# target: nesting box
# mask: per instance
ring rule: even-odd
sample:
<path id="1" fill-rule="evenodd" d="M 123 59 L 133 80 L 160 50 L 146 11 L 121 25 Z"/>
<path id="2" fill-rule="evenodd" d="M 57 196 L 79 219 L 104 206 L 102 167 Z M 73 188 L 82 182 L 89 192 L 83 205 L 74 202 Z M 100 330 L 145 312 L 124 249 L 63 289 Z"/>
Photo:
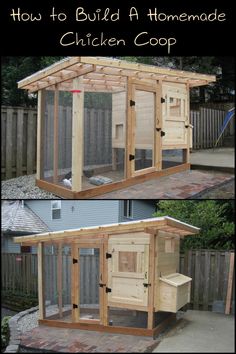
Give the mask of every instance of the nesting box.
<path id="1" fill-rule="evenodd" d="M 183 306 L 189 302 L 191 278 L 179 273 L 179 255 L 180 239 L 188 235 L 197 234 L 200 230 L 193 226 L 169 217 L 159 217 L 144 220 L 73 230 L 68 230 L 15 238 L 15 242 L 38 246 L 39 315 L 40 323 L 57 326 L 111 331 L 115 332 L 153 335 L 156 326 L 155 314 L 160 312 L 175 313 Z M 147 314 L 146 328 L 133 328 L 128 331 L 110 319 L 113 309 L 129 311 L 139 311 Z M 52 315 L 46 313 L 45 302 L 53 291 L 57 291 L 56 301 L 58 305 L 58 312 Z M 45 255 L 43 250 L 52 245 L 58 250 L 53 261 L 57 263 L 56 269 L 50 269 L 50 257 Z M 85 308 L 87 298 L 93 299 L 96 291 L 98 292 L 97 301 L 93 310 Z M 91 258 L 91 264 L 88 257 L 85 262 L 81 253 L 84 249 L 94 250 L 95 258 Z M 51 287 L 55 281 L 55 290 L 45 288 L 48 279 Z M 82 289 L 86 289 L 86 300 L 82 300 Z M 69 259 L 65 259 L 63 248 L 68 254 Z M 63 286 L 69 277 L 72 283 Z M 112 330 L 110 324 L 113 323 Z"/>
<path id="2" fill-rule="evenodd" d="M 72 198 L 89 198 L 151 179 L 190 169 L 189 151 L 192 145 L 192 128 L 190 117 L 190 89 L 216 81 L 216 76 L 184 71 L 102 57 L 68 57 L 20 81 L 18 87 L 32 93 L 38 93 L 37 156 L 37 168 L 36 185 L 61 197 Z M 87 171 L 92 171 L 93 177 L 100 176 L 105 177 L 103 185 L 96 186 L 89 177 Z M 71 176 L 71 181 L 65 181 L 67 176 Z"/>

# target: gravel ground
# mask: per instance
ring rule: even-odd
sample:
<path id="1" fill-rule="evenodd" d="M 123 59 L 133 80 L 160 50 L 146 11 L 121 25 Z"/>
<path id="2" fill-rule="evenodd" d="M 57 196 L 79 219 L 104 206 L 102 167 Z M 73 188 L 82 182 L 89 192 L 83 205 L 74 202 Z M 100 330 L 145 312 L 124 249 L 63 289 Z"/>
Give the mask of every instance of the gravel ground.
<path id="1" fill-rule="evenodd" d="M 24 175 L 26 176 L 22 176 L 4 181 L 2 181 L 1 196 L 2 199 L 59 199 L 59 197 L 58 197 L 53 194 L 49 192 L 47 192 L 35 186 L 35 175 Z"/>
<path id="2" fill-rule="evenodd" d="M 229 181 L 222 184 L 221 186 L 215 187 L 205 192 L 200 193 L 198 196 L 195 197 L 198 199 L 234 199 L 235 197 L 235 179 L 233 179 Z"/>

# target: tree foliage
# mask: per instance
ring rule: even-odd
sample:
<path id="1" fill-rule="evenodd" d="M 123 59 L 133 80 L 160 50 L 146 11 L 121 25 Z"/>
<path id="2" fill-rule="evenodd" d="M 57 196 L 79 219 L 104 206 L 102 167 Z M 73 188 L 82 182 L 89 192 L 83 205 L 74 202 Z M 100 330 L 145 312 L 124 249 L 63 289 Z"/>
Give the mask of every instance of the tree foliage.
<path id="1" fill-rule="evenodd" d="M 188 249 L 192 248 L 197 249 L 225 249 L 229 250 L 234 248 L 234 205 L 232 202 L 209 200 L 199 201 L 195 200 L 179 201 L 159 201 L 157 205 L 157 211 L 154 216 L 162 216 L 167 215 L 200 228 L 200 234 L 187 236 L 184 240 L 182 244 L 183 249 Z"/>

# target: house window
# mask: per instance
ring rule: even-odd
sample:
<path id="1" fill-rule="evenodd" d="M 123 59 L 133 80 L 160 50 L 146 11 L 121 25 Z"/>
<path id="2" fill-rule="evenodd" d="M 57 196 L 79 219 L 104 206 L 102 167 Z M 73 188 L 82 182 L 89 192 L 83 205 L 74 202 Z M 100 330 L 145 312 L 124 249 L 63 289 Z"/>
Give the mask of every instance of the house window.
<path id="1" fill-rule="evenodd" d="M 132 218 L 133 216 L 133 205 L 132 200 L 128 200 L 124 201 L 124 217 L 128 218 Z"/>
<path id="2" fill-rule="evenodd" d="M 31 246 L 21 246 L 20 253 L 31 253 Z"/>
<path id="3" fill-rule="evenodd" d="M 52 220 L 57 219 L 61 219 L 61 201 L 51 201 L 51 210 Z"/>
<path id="4" fill-rule="evenodd" d="M 168 253 L 174 253 L 175 251 L 175 240 L 172 238 L 168 239 L 165 239 L 165 252 Z"/>

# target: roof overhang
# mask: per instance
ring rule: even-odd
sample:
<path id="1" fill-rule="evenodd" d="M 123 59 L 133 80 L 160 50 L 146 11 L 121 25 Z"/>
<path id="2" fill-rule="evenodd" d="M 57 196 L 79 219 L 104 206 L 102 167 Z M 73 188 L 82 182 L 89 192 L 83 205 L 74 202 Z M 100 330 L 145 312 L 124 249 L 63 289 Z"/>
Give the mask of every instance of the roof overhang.
<path id="1" fill-rule="evenodd" d="M 140 80 L 145 80 L 146 83 L 152 84 L 159 80 L 171 82 L 187 84 L 191 87 L 206 85 L 217 80 L 215 75 L 209 75 L 186 71 L 143 64 L 130 62 L 124 60 L 120 60 L 112 58 L 100 57 L 82 57 L 68 57 L 48 67 L 33 74 L 18 82 L 18 88 L 25 89 L 31 92 L 36 92 L 42 89 L 46 89 L 55 90 L 56 86 L 59 90 L 66 91 L 72 91 L 73 79 L 83 75 L 83 81 L 84 91 L 93 92 L 93 91 L 104 92 L 117 92 L 125 90 L 126 87 L 127 77 L 133 77 Z"/>
<path id="2" fill-rule="evenodd" d="M 162 231 L 179 235 L 180 237 L 184 237 L 188 235 L 199 234 L 200 229 L 191 225 L 182 222 L 176 219 L 165 216 L 163 217 L 151 218 L 138 221 L 126 222 L 117 224 L 113 224 L 69 230 L 65 230 L 21 237 L 14 238 L 14 242 L 18 243 L 35 245 L 41 242 L 50 243 L 65 243 L 74 242 L 81 239 L 85 242 L 87 238 L 91 240 L 106 235 L 128 233 L 133 231 L 138 232 L 147 232 L 147 230 L 155 233 L 157 231 Z"/>

